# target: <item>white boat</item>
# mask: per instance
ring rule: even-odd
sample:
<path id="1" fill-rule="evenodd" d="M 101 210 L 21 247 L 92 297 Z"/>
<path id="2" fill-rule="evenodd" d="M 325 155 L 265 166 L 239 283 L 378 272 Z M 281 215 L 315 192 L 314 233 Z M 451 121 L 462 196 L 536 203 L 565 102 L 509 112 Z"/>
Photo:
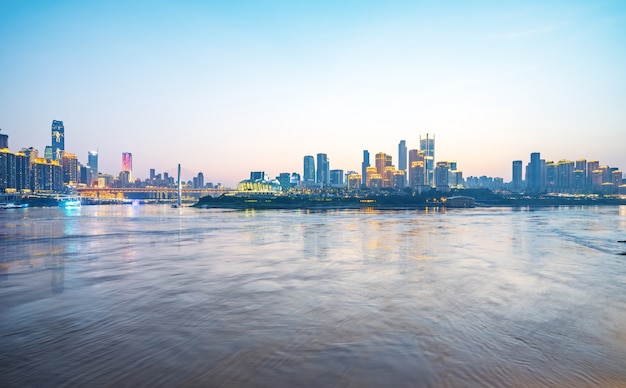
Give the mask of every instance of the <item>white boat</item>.
<path id="1" fill-rule="evenodd" d="M 1 204 L 0 205 L 0 209 L 8 209 L 27 208 L 28 206 L 28 204 L 23 204 L 7 203 L 3 203 Z"/>
<path id="2" fill-rule="evenodd" d="M 58 204 L 60 207 L 67 208 L 76 208 L 81 207 L 81 203 L 80 198 L 74 197 L 63 197 L 65 198 L 60 198 Z"/>

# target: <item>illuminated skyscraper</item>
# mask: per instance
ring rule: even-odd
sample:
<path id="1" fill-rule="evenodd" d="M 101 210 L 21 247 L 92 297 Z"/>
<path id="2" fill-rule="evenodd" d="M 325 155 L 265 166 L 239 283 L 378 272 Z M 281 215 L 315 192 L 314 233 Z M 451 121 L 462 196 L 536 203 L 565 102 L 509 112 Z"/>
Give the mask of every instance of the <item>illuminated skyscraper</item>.
<path id="1" fill-rule="evenodd" d="M 317 153 L 317 183 L 321 184 L 323 188 L 324 187 L 330 184 L 330 175 L 329 160 L 327 154 L 321 153 Z"/>
<path id="2" fill-rule="evenodd" d="M 409 150 L 408 156 L 409 178 L 409 186 L 414 189 L 419 189 L 425 185 L 424 153 L 416 149 L 411 149 L 413 150 Z"/>
<path id="3" fill-rule="evenodd" d="M 75 154 L 66 152 L 64 151 L 62 156 L 63 176 L 63 182 L 69 184 L 75 184 L 79 181 L 78 172 L 78 161 Z"/>
<path id="4" fill-rule="evenodd" d="M 31 187 L 33 192 L 61 192 L 63 185 L 63 178 L 62 167 L 59 162 L 55 160 L 49 161 L 45 159 L 36 159 L 32 166 L 32 174 Z"/>
<path id="5" fill-rule="evenodd" d="M 303 180 L 305 184 L 308 184 L 315 183 L 315 161 L 313 156 L 309 155 L 305 156 L 304 157 L 303 176 Z"/>
<path id="6" fill-rule="evenodd" d="M 123 174 L 124 178 L 124 180 L 128 179 L 128 183 L 132 182 L 133 181 L 132 174 L 132 153 L 128 152 L 123 152 L 122 155 L 122 172 L 125 173 L 129 173 L 127 174 Z"/>
<path id="7" fill-rule="evenodd" d="M 391 155 L 387 155 L 386 153 L 380 152 L 375 155 L 375 160 L 377 173 L 381 175 L 381 176 L 384 175 L 385 168 L 389 166 L 392 166 L 392 159 Z"/>
<path id="8" fill-rule="evenodd" d="M 51 135 L 52 141 L 52 159 L 61 161 L 63 151 L 65 150 L 64 145 L 64 126 L 62 121 L 53 120 L 52 123 Z"/>
<path id="9" fill-rule="evenodd" d="M 15 189 L 16 185 L 15 181 L 16 171 L 15 155 L 7 148 L 2 148 L 0 151 L 0 192 L 4 192 L 8 189 Z"/>
<path id="10" fill-rule="evenodd" d="M 427 133 L 425 137 L 420 136 L 420 149 L 424 154 L 424 159 L 426 178 L 426 185 L 431 186 L 431 187 L 435 186 L 434 177 L 434 170 L 435 166 L 434 162 L 435 158 L 435 139 L 434 135 L 431 136 Z"/>

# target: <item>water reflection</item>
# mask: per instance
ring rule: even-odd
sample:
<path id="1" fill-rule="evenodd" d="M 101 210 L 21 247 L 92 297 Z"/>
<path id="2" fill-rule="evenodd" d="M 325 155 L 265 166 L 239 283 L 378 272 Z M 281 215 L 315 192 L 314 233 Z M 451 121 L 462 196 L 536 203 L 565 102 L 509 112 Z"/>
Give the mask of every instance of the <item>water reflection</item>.
<path id="1" fill-rule="evenodd" d="M 548 209 L 530 210 L 487 209 L 408 211 L 226 211 L 160 207 L 84 206 L 78 214 L 69 214 L 60 209 L 34 209 L 17 217 L 0 212 L 2 256 L 0 266 L 0 386 L 46 385 L 351 386 L 622 386 L 626 384 L 626 345 L 623 324 L 626 320 L 623 261 L 614 254 L 618 238 L 626 232 L 623 208 Z"/>

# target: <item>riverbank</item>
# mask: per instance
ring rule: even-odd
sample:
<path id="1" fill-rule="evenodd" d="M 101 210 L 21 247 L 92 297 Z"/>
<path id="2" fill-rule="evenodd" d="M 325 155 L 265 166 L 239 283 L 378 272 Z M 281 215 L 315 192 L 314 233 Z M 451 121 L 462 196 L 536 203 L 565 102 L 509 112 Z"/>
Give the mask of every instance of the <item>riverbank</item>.
<path id="1" fill-rule="evenodd" d="M 618 198 L 586 197 L 559 197 L 555 196 L 527 197 L 506 197 L 490 193 L 481 195 L 477 198 L 468 197 L 470 200 L 459 205 L 459 201 L 454 201 L 458 196 L 443 197 L 412 195 L 372 195 L 363 197 L 355 196 L 292 195 L 266 195 L 251 194 L 223 195 L 219 197 L 204 197 L 192 206 L 198 208 L 257 209 L 359 209 L 363 208 L 386 209 L 422 209 L 436 207 L 456 208 L 461 207 L 543 207 L 566 206 L 607 206 L 626 205 L 626 200 Z"/>

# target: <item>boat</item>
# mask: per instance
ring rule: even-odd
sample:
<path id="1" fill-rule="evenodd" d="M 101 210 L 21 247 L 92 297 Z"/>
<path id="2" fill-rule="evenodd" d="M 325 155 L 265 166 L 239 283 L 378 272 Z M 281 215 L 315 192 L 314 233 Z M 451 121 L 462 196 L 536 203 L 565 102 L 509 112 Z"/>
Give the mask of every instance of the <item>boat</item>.
<path id="1" fill-rule="evenodd" d="M 27 208 L 28 206 L 28 204 L 21 203 L 15 204 L 17 203 L 4 203 L 0 204 L 0 209 L 10 209 Z"/>
<path id="2" fill-rule="evenodd" d="M 452 196 L 446 198 L 445 206 L 451 208 L 473 208 L 476 206 L 475 199 L 471 197 L 465 196 Z"/>
<path id="3" fill-rule="evenodd" d="M 74 197 L 64 197 L 59 199 L 58 204 L 59 207 L 68 208 L 76 208 L 81 207 L 81 202 L 80 198 Z"/>

